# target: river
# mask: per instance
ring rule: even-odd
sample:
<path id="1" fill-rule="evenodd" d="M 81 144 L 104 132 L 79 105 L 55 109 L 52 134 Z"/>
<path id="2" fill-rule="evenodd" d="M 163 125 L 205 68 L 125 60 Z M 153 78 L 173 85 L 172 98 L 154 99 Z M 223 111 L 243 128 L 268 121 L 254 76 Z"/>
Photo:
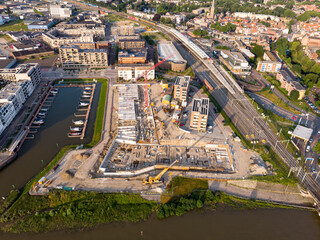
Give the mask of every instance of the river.
<path id="1" fill-rule="evenodd" d="M 289 209 L 270 209 L 242 210 L 223 208 L 216 211 L 194 211 L 179 217 L 173 217 L 163 220 L 158 220 L 154 214 L 146 221 L 142 221 L 138 223 L 116 223 L 102 224 L 91 229 L 80 231 L 59 231 L 39 234 L 29 233 L 23 233 L 18 235 L 9 233 L 0 233 L 0 240 L 10 240 L 14 239 L 31 240 L 43 239 L 50 240 L 75 240 L 90 239 L 94 240 L 105 239 L 150 239 L 154 240 L 173 239 L 256 239 L 264 240 L 277 239 L 320 239 L 320 218 L 316 213 L 307 211 Z M 64 146 L 70 144 L 78 144 L 89 142 L 92 136 L 95 115 L 98 102 L 98 95 L 100 91 L 100 85 L 97 86 L 85 140 L 81 140 L 77 138 L 68 138 L 67 134 L 82 91 L 82 88 L 61 88 L 45 120 L 45 125 L 41 127 L 33 140 L 26 140 L 21 149 L 17 158 L 8 166 L 0 171 L 0 196 L 5 196 L 13 187 L 20 188 L 43 168 L 57 153 Z"/>
<path id="2" fill-rule="evenodd" d="M 214 212 L 212 211 L 194 211 L 179 217 L 173 217 L 163 220 L 159 220 L 153 215 L 149 220 L 137 223 L 118 223 L 102 224 L 94 228 L 87 230 L 72 232 L 61 231 L 38 234 L 30 233 L 14 234 L 0 233 L 0 240 L 7 240 L 17 239 L 28 240 L 76 240 L 101 240 L 110 239 L 114 240 L 141 239 L 160 240 L 169 239 L 176 240 L 180 239 L 187 240 L 201 239 L 205 240 L 214 239 L 231 239 L 240 240 L 257 239 L 261 240 L 286 239 L 295 239 L 320 240 L 320 218 L 313 212 L 300 210 L 276 209 L 241 210 L 227 209 L 220 209 Z"/>

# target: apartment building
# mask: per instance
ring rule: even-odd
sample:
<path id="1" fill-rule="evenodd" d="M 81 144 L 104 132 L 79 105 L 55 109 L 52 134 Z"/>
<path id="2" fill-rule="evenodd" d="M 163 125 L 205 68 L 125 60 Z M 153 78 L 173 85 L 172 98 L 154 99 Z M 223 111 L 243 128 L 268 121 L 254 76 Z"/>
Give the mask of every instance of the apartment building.
<path id="1" fill-rule="evenodd" d="M 178 76 L 175 81 L 174 86 L 174 98 L 181 101 L 186 103 L 187 102 L 188 90 L 191 77 L 189 76 Z"/>
<path id="2" fill-rule="evenodd" d="M 122 49 L 138 49 L 145 48 L 145 41 L 141 39 L 121 39 L 120 41 L 119 39 L 118 45 L 119 43 L 119 48 Z"/>
<path id="3" fill-rule="evenodd" d="M 105 49 L 81 49 L 77 46 L 73 45 L 74 46 L 61 46 L 59 49 L 60 60 L 63 68 L 69 69 L 88 68 L 104 68 L 108 66 L 108 57 L 107 50 Z"/>
<path id="4" fill-rule="evenodd" d="M 251 67 L 248 62 L 243 55 L 239 52 L 233 52 L 226 50 L 224 50 L 220 52 L 221 54 L 221 60 L 229 69 L 229 70 L 235 74 L 240 74 L 247 75 L 251 74 Z"/>
<path id="5" fill-rule="evenodd" d="M 209 98 L 203 98 L 201 99 L 193 99 L 192 109 L 191 111 L 190 128 L 192 129 L 196 129 L 196 130 L 205 132 L 206 131 L 208 118 L 209 112 Z"/>
<path id="6" fill-rule="evenodd" d="M 42 78 L 41 72 L 39 67 L 37 63 L 30 63 L 26 64 L 21 64 L 16 67 L 18 68 L 4 69 L 0 69 L 0 79 L 1 79 L 14 82 L 24 80 L 30 80 L 32 85 L 35 87 L 39 84 Z"/>
<path id="7" fill-rule="evenodd" d="M 298 100 L 302 100 L 305 95 L 306 90 L 299 82 L 289 71 L 288 69 L 281 69 L 277 74 L 276 78 L 281 84 L 281 86 L 279 87 L 283 88 L 287 91 L 289 96 L 292 90 L 296 90 L 299 92 L 299 96 Z"/>
<path id="8" fill-rule="evenodd" d="M 282 65 L 281 61 L 272 53 L 270 52 L 265 52 L 263 56 L 263 58 L 264 60 L 258 62 L 257 69 L 257 71 L 263 72 L 267 72 L 276 73 L 281 69 Z"/>
<path id="9" fill-rule="evenodd" d="M 0 135 L 8 127 L 23 105 L 27 99 L 32 93 L 36 87 L 32 84 L 31 80 L 21 80 L 10 83 L 0 90 Z"/>
<path id="10" fill-rule="evenodd" d="M 147 53 L 146 49 L 138 49 L 140 50 L 132 51 L 120 51 L 118 54 L 118 64 L 143 64 L 147 62 Z"/>
<path id="11" fill-rule="evenodd" d="M 140 77 L 144 77 L 145 72 L 148 71 L 147 74 L 147 79 L 149 80 L 153 80 L 155 77 L 155 70 L 151 68 L 154 66 L 154 63 L 149 63 L 147 64 L 126 64 L 118 65 L 118 78 L 121 79 L 129 81 L 134 81 L 134 80 L 139 78 Z"/>

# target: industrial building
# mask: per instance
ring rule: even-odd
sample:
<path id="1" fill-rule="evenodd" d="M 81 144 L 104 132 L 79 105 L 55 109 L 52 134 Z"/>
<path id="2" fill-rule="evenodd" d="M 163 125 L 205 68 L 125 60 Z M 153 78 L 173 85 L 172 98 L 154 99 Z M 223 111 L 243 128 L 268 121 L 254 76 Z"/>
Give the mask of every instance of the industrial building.
<path id="1" fill-rule="evenodd" d="M 35 21 L 29 24 L 28 26 L 28 30 L 47 30 L 51 27 L 56 23 L 56 21 L 52 21 L 46 20 L 48 21 Z"/>
<path id="2" fill-rule="evenodd" d="M 147 74 L 147 79 L 149 80 L 153 80 L 155 77 L 155 69 L 153 69 L 154 63 L 150 63 L 146 64 L 126 64 L 118 65 L 118 78 L 120 79 L 127 80 L 129 81 L 138 79 L 140 77 L 144 77 L 145 72 L 148 71 Z"/>
<path id="3" fill-rule="evenodd" d="M 182 57 L 175 47 L 172 43 L 173 42 L 160 42 L 158 45 L 158 62 L 159 62 L 173 54 L 173 56 L 159 66 L 159 68 L 173 71 L 178 72 L 182 72 L 186 70 L 187 65 L 187 61 L 184 59 Z"/>
<path id="4" fill-rule="evenodd" d="M 73 13 L 71 8 L 67 7 L 63 5 L 50 5 L 50 16 L 53 18 L 59 18 L 64 19 L 62 18 L 67 18 L 71 17 Z"/>
<path id="5" fill-rule="evenodd" d="M 63 68 L 69 69 L 82 68 L 103 68 L 108 66 L 108 57 L 107 50 L 105 49 L 81 49 L 77 46 L 61 46 L 59 49 L 60 60 Z"/>
<path id="6" fill-rule="evenodd" d="M 204 98 L 200 99 L 193 99 L 192 107 L 191 112 L 190 127 L 191 129 L 195 129 L 199 131 L 206 131 L 208 118 L 209 112 L 209 98 Z"/>
<path id="7" fill-rule="evenodd" d="M 21 64 L 18 68 L 14 69 L 0 69 L 1 73 L 1 78 L 6 80 L 11 79 L 9 80 L 13 81 L 0 90 L 0 134 L 8 127 L 23 105 L 26 100 L 32 93 L 41 80 L 41 75 L 38 65 L 34 65 L 28 66 L 28 64 Z"/>
<path id="8" fill-rule="evenodd" d="M 138 92 L 138 86 L 130 84 L 131 85 L 122 85 L 118 86 L 119 93 L 118 104 L 118 133 L 116 138 L 116 142 L 134 144 L 136 144 L 137 140 L 136 125 L 137 121 L 136 114 L 136 104 L 138 104 L 139 97 Z"/>
<path id="9" fill-rule="evenodd" d="M 237 74 L 242 74 L 247 75 L 251 74 L 251 67 L 248 62 L 245 58 L 240 52 L 236 52 L 227 50 L 224 50 L 220 52 L 221 56 L 221 60 L 229 69 L 232 73 Z"/>
<path id="10" fill-rule="evenodd" d="M 186 106 L 187 101 L 188 91 L 190 80 L 190 76 L 178 76 L 175 81 L 174 86 L 174 99 L 181 101 L 179 102 L 184 102 Z"/>

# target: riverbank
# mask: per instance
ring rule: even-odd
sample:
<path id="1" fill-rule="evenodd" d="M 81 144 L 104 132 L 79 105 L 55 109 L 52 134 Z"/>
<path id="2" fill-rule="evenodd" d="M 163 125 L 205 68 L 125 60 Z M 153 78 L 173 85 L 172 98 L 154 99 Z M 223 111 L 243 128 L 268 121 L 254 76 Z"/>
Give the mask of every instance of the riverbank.
<path id="1" fill-rule="evenodd" d="M 196 209 L 211 209 L 224 208 L 229 207 L 237 209 L 280 208 L 293 208 L 289 206 L 279 205 L 268 202 L 241 198 L 229 195 L 219 191 L 213 192 L 207 188 L 209 187 L 207 180 L 184 178 L 178 177 L 173 179 L 169 185 L 165 194 L 166 199 L 166 203 L 159 203 L 143 199 L 139 195 L 127 193 L 126 194 L 76 191 L 51 190 L 48 195 L 40 196 L 31 196 L 27 194 L 23 194 L 10 207 L 9 204 L 0 218 L 0 227 L 1 231 L 17 233 L 22 232 L 42 232 L 62 230 L 83 229 L 87 229 L 103 223 L 118 222 L 136 222 L 148 219 L 152 213 L 156 212 L 159 219 L 167 218 L 174 215 L 179 216 Z M 18 195 L 15 191 L 8 199 L 13 199 Z"/>

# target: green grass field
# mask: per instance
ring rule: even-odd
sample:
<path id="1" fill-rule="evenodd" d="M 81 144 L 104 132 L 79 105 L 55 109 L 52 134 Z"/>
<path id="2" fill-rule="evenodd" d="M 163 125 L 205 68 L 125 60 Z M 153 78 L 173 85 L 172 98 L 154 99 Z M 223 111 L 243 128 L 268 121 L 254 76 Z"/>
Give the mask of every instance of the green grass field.
<path id="1" fill-rule="evenodd" d="M 265 97 L 270 100 L 275 104 L 280 107 L 291 112 L 295 114 L 299 114 L 301 113 L 297 110 L 291 107 L 287 104 L 274 93 L 272 91 L 268 90 L 263 90 L 265 91 L 258 92 L 258 94 Z"/>
<path id="2" fill-rule="evenodd" d="M 27 25 L 24 24 L 22 20 L 15 20 L 4 24 L 0 26 L 0 31 L 26 31 L 28 30 Z"/>

